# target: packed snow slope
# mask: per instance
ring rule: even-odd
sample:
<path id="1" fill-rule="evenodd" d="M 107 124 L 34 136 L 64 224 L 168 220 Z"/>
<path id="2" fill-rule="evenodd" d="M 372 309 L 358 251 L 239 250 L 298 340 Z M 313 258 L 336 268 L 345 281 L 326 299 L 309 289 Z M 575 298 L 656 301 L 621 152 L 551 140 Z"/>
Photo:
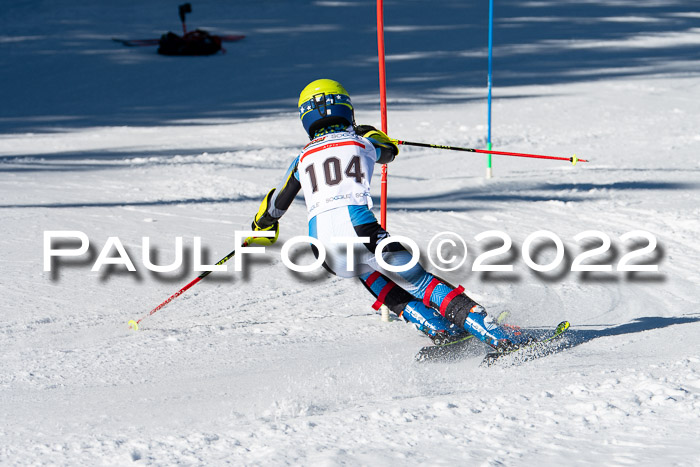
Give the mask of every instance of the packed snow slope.
<path id="1" fill-rule="evenodd" d="M 213 263 L 235 248 L 234 231 L 248 228 L 259 203 L 306 141 L 294 107 L 300 88 L 322 76 L 342 81 L 352 95 L 358 122 L 379 125 L 374 1 L 195 2 L 187 26 L 248 36 L 216 57 L 159 57 L 153 48 L 126 48 L 110 38 L 150 38 L 179 28 L 176 2 L 19 0 L 0 8 L 0 288 L 0 464 L 17 465 L 233 464 L 238 465 L 700 465 L 700 207 L 700 14 L 694 1 L 615 0 L 495 2 L 493 149 L 591 159 L 575 166 L 565 162 L 494 156 L 494 179 L 484 179 L 486 159 L 481 155 L 404 147 L 389 171 L 389 231 L 415 239 L 427 267 L 428 240 L 446 230 L 463 236 L 470 250 L 463 266 L 440 275 L 463 286 L 494 315 L 508 309 L 511 324 L 542 329 L 568 318 L 572 325 L 570 350 L 518 366 L 479 367 L 484 348 L 457 363 L 418 364 L 413 355 L 430 341 L 399 320 L 384 324 L 370 307 L 374 300 L 357 281 L 336 279 L 323 271 L 295 274 L 281 263 L 281 244 L 306 232 L 306 211 L 300 199 L 283 218 L 280 241 L 262 256 L 246 259 L 244 272 L 216 272 L 143 322 L 137 333 L 125 324 L 144 315 L 199 274 L 193 270 L 194 240 L 200 236 L 204 262 Z M 486 144 L 487 1 L 385 1 L 390 135 L 403 140 L 484 148 Z M 91 243 L 85 254 L 44 265 L 45 231 L 83 231 Z M 474 272 L 477 257 L 504 244 L 498 237 L 474 238 L 494 229 L 513 239 L 511 248 L 484 262 L 514 265 L 511 272 Z M 111 237 L 117 237 L 137 271 L 116 264 L 91 271 Z M 528 246 L 527 237 L 543 229 L 561 238 L 563 258 L 553 271 L 536 272 L 524 256 L 543 266 L 555 260 L 554 242 L 541 237 Z M 612 266 L 608 272 L 571 271 L 578 255 L 601 245 L 607 236 L 611 247 L 582 263 Z M 184 265 L 169 274 L 146 269 L 143 255 L 164 266 L 177 259 L 176 237 L 183 237 Z M 625 255 L 648 246 L 651 237 L 657 244 L 628 263 L 659 266 L 656 272 L 618 271 Z M 293 251 L 299 263 L 313 260 L 301 246 Z"/>

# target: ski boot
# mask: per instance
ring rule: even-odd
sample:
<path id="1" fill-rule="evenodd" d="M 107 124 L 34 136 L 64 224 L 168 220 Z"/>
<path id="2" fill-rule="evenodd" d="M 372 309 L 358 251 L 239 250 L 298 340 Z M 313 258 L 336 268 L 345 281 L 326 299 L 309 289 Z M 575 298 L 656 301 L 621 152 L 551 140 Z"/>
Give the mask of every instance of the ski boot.
<path id="1" fill-rule="evenodd" d="M 442 345 L 462 339 L 468 334 L 465 330 L 460 328 L 446 319 L 435 310 L 433 308 L 427 307 L 422 303 L 417 301 L 412 301 L 405 305 L 402 315 L 404 320 L 414 325 L 420 331 L 429 336 L 435 345 Z"/>
<path id="2" fill-rule="evenodd" d="M 517 327 L 499 325 L 488 315 L 483 307 L 479 305 L 475 305 L 470 310 L 464 322 L 464 329 L 485 343 L 498 351 L 502 351 L 515 349 L 524 344 L 532 342 L 532 338 L 525 337 Z"/>

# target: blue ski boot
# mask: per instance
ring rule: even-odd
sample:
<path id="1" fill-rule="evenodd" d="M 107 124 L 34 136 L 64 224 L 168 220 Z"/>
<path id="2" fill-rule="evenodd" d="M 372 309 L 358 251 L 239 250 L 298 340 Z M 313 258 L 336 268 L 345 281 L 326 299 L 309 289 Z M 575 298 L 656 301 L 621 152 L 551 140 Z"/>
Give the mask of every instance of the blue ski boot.
<path id="1" fill-rule="evenodd" d="M 430 337 L 436 345 L 442 345 L 455 340 L 462 339 L 467 333 L 465 330 L 450 322 L 441 315 L 438 311 L 426 306 L 422 303 L 418 301 L 412 301 L 407 303 L 403 311 L 402 316 L 405 320 Z"/>
<path id="2" fill-rule="evenodd" d="M 483 307 L 479 305 L 475 305 L 469 311 L 464 322 L 464 329 L 488 345 L 498 350 L 513 349 L 531 340 L 526 338 L 515 328 L 509 328 L 498 325 L 491 316 L 488 315 Z"/>

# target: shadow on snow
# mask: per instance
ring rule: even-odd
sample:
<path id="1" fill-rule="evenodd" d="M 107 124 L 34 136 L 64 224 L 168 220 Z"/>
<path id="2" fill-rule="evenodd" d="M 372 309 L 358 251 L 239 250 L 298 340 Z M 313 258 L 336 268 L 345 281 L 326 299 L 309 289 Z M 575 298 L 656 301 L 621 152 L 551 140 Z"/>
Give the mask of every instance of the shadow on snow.
<path id="1" fill-rule="evenodd" d="M 677 317 L 657 317 L 652 316 L 638 318 L 631 322 L 618 325 L 598 330 L 576 329 L 574 324 L 571 329 L 567 334 L 567 339 L 566 348 L 574 347 L 598 338 L 634 334 L 663 328 L 676 325 L 700 322 L 700 317 L 689 316 Z"/>
<path id="2" fill-rule="evenodd" d="M 0 134 L 106 125 L 161 125 L 185 120 L 247 118 L 294 111 L 299 90 L 314 78 L 325 77 L 339 79 L 354 96 L 358 110 L 378 111 L 378 83 L 373 2 L 361 1 L 327 2 L 217 2 L 197 9 L 197 25 L 217 33 L 244 33 L 244 41 L 227 45 L 228 53 L 209 57 L 166 57 L 157 55 L 152 47 L 126 48 L 109 40 L 113 37 L 157 37 L 169 29 L 178 30 L 170 1 L 159 0 L 145 4 L 99 2 L 90 4 L 71 0 L 62 2 L 12 2 L 3 8 L 5 24 L 0 42 L 0 79 L 3 83 L 3 105 L 0 111 Z M 500 2 L 495 6 L 494 43 L 494 96 L 498 99 L 498 88 L 526 84 L 542 85 L 669 73 L 700 73 L 696 39 L 700 25 L 695 2 L 678 0 L 665 2 L 591 1 L 576 3 L 544 0 L 536 2 Z M 388 94 L 390 107 L 460 103 L 486 98 L 488 2 L 389 0 L 384 2 Z"/>

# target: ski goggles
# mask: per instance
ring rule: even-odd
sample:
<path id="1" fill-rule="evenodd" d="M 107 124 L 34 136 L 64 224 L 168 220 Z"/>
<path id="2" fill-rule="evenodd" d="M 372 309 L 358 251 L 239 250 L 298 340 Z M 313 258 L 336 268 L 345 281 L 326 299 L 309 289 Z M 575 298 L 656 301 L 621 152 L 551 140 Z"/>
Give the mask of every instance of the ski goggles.
<path id="1" fill-rule="evenodd" d="M 353 109 L 351 101 L 349 96 L 341 94 L 333 94 L 319 93 L 313 95 L 311 99 L 303 103 L 299 107 L 299 114 L 302 119 L 309 112 L 316 110 L 320 117 L 326 117 L 333 112 L 329 112 L 329 107 L 335 105 L 343 105 L 348 107 L 352 110 Z"/>

